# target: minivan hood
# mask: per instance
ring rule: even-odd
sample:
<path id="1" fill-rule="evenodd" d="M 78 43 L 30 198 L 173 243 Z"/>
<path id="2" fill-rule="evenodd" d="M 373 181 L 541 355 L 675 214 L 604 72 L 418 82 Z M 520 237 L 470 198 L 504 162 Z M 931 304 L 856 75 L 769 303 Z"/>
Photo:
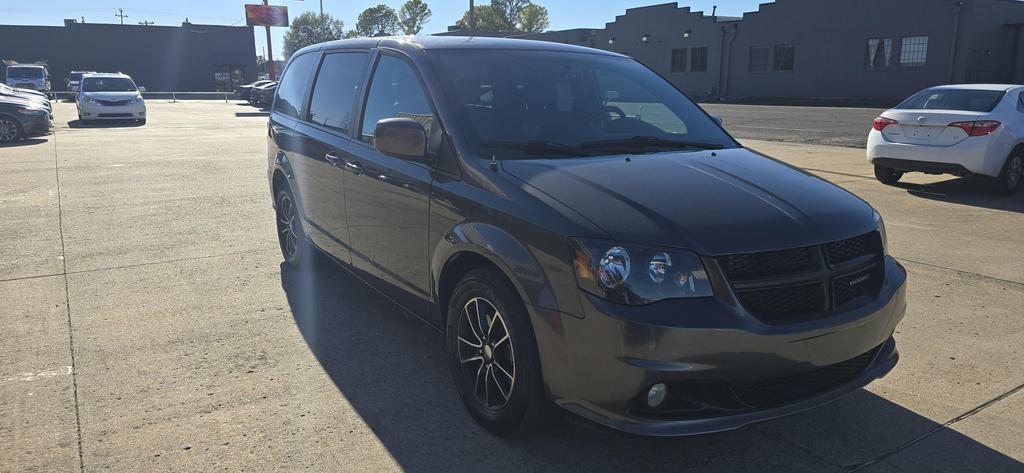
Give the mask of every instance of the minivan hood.
<path id="1" fill-rule="evenodd" d="M 808 173 L 768 157 L 743 148 L 710 151 L 661 153 L 628 157 L 624 155 L 565 159 L 509 160 L 502 162 L 503 170 L 575 210 L 606 232 L 605 237 L 624 242 L 689 248 L 701 254 L 711 256 L 798 247 L 847 238 L 875 229 L 873 209 L 865 202 L 841 188 Z"/>

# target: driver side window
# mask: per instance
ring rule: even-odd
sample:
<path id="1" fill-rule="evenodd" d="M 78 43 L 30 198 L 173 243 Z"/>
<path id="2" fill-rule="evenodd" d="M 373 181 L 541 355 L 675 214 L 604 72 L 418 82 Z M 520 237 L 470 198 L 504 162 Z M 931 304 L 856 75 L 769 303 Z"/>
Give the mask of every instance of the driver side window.
<path id="1" fill-rule="evenodd" d="M 376 68 L 366 101 L 360 137 L 363 142 L 372 143 L 376 124 L 380 120 L 388 118 L 410 118 L 417 121 L 423 125 L 428 137 L 431 136 L 434 119 L 433 111 L 412 67 L 405 61 L 389 55 L 382 55 Z"/>

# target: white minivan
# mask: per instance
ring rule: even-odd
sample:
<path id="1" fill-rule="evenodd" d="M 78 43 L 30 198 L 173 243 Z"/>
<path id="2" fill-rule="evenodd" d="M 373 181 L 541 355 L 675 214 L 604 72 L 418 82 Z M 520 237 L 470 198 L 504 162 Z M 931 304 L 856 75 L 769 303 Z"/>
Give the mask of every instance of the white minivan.
<path id="1" fill-rule="evenodd" d="M 48 72 L 45 66 L 34 64 L 15 64 L 6 67 L 5 79 L 6 85 L 17 88 L 28 89 L 41 92 L 48 93 L 51 88 Z"/>
<path id="2" fill-rule="evenodd" d="M 146 107 L 141 92 L 130 76 L 120 73 L 91 73 L 82 76 L 77 98 L 79 120 L 83 122 L 95 120 L 133 120 L 144 124 L 146 120 Z"/>

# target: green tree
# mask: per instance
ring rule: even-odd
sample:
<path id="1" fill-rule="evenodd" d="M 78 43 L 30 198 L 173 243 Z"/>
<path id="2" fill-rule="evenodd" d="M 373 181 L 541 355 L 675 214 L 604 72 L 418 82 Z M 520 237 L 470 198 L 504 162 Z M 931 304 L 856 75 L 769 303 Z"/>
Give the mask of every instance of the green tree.
<path id="1" fill-rule="evenodd" d="M 474 7 L 475 17 L 475 28 L 470 23 L 470 15 L 468 9 L 464 14 L 462 18 L 455 23 L 459 29 L 492 32 L 505 31 L 504 23 L 490 5 L 480 5 Z"/>
<path id="2" fill-rule="evenodd" d="M 519 25 L 519 30 L 528 33 L 537 33 L 542 32 L 548 28 L 549 24 L 548 12 L 545 7 L 535 4 L 530 4 L 523 9 L 520 14 Z"/>
<path id="3" fill-rule="evenodd" d="M 285 57 L 289 57 L 302 48 L 314 44 L 341 39 L 344 37 L 344 23 L 328 14 L 321 15 L 313 12 L 304 12 L 293 19 L 288 31 L 284 34 L 284 51 Z"/>
<path id="4" fill-rule="evenodd" d="M 547 9 L 528 0 L 492 0 L 489 5 L 474 6 L 476 28 L 471 28 L 468 10 L 456 24 L 459 29 L 486 32 L 522 33 L 543 31 L 549 24 Z"/>
<path id="5" fill-rule="evenodd" d="M 399 22 L 402 31 L 407 35 L 415 35 L 420 33 L 424 24 L 430 20 L 432 13 L 427 4 L 421 0 L 408 0 L 403 5 L 398 12 Z"/>
<path id="6" fill-rule="evenodd" d="M 359 15 L 354 31 L 349 32 L 348 36 L 359 37 L 370 37 L 395 35 L 398 29 L 398 25 L 399 21 L 398 16 L 394 9 L 384 4 L 380 4 L 376 6 L 368 8 Z"/>

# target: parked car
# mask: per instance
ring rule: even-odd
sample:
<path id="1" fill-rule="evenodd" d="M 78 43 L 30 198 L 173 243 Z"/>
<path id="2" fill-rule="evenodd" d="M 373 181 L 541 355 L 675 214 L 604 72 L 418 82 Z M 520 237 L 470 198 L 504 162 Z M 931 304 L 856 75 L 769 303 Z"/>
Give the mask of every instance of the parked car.
<path id="1" fill-rule="evenodd" d="M 88 74 L 96 73 L 96 71 L 71 71 L 67 79 L 67 91 L 72 93 L 77 94 L 82 76 Z"/>
<path id="2" fill-rule="evenodd" d="M 825 180 L 743 147 L 687 96 L 639 62 L 619 54 L 548 42 L 485 38 L 424 37 L 341 40 L 301 49 L 288 62 L 268 120 L 268 177 L 286 271 L 312 265 L 321 252 L 445 335 L 455 386 L 470 414 L 487 429 L 503 435 L 536 427 L 550 406 L 622 432 L 660 436 L 722 431 L 812 408 L 850 393 L 892 370 L 898 358 L 893 332 L 905 313 L 905 270 L 886 253 L 886 232 L 880 216 L 869 204 Z"/>
<path id="3" fill-rule="evenodd" d="M 21 97 L 4 96 L 0 98 L 0 143 L 10 143 L 29 137 L 45 135 L 49 133 L 52 126 L 51 112 L 37 101 Z"/>
<path id="4" fill-rule="evenodd" d="M 130 76 L 120 73 L 97 73 L 83 75 L 77 101 L 78 117 L 81 122 L 96 120 L 134 120 L 139 123 L 145 124 L 147 119 L 145 103 L 140 90 Z"/>
<path id="5" fill-rule="evenodd" d="M 238 86 L 235 90 L 235 92 L 238 98 L 247 101 L 253 88 L 273 82 L 269 80 L 259 80 L 252 83 Z"/>
<path id="6" fill-rule="evenodd" d="M 34 91 L 30 91 L 23 89 L 17 89 L 0 83 L 0 98 L 18 98 L 27 100 L 37 104 L 49 111 L 52 119 L 52 105 L 47 97 L 43 94 Z"/>
<path id="7" fill-rule="evenodd" d="M 932 87 L 919 92 L 875 119 L 868 137 L 867 158 L 873 164 L 876 178 L 887 185 L 897 182 L 905 172 L 922 172 L 930 174 L 977 175 L 991 178 L 993 190 L 1000 194 L 1010 194 L 1019 189 L 1024 177 L 1024 86 L 1000 84 L 968 84 Z"/>
<path id="8" fill-rule="evenodd" d="M 250 93 L 248 100 L 251 105 L 260 107 L 269 106 L 273 99 L 278 84 L 275 80 L 257 87 L 254 87 Z"/>
<path id="9" fill-rule="evenodd" d="M 45 93 L 49 93 L 51 89 L 51 85 L 48 72 L 45 66 L 34 64 L 16 64 L 7 66 L 6 71 L 6 84 L 13 87 L 28 89 Z"/>

